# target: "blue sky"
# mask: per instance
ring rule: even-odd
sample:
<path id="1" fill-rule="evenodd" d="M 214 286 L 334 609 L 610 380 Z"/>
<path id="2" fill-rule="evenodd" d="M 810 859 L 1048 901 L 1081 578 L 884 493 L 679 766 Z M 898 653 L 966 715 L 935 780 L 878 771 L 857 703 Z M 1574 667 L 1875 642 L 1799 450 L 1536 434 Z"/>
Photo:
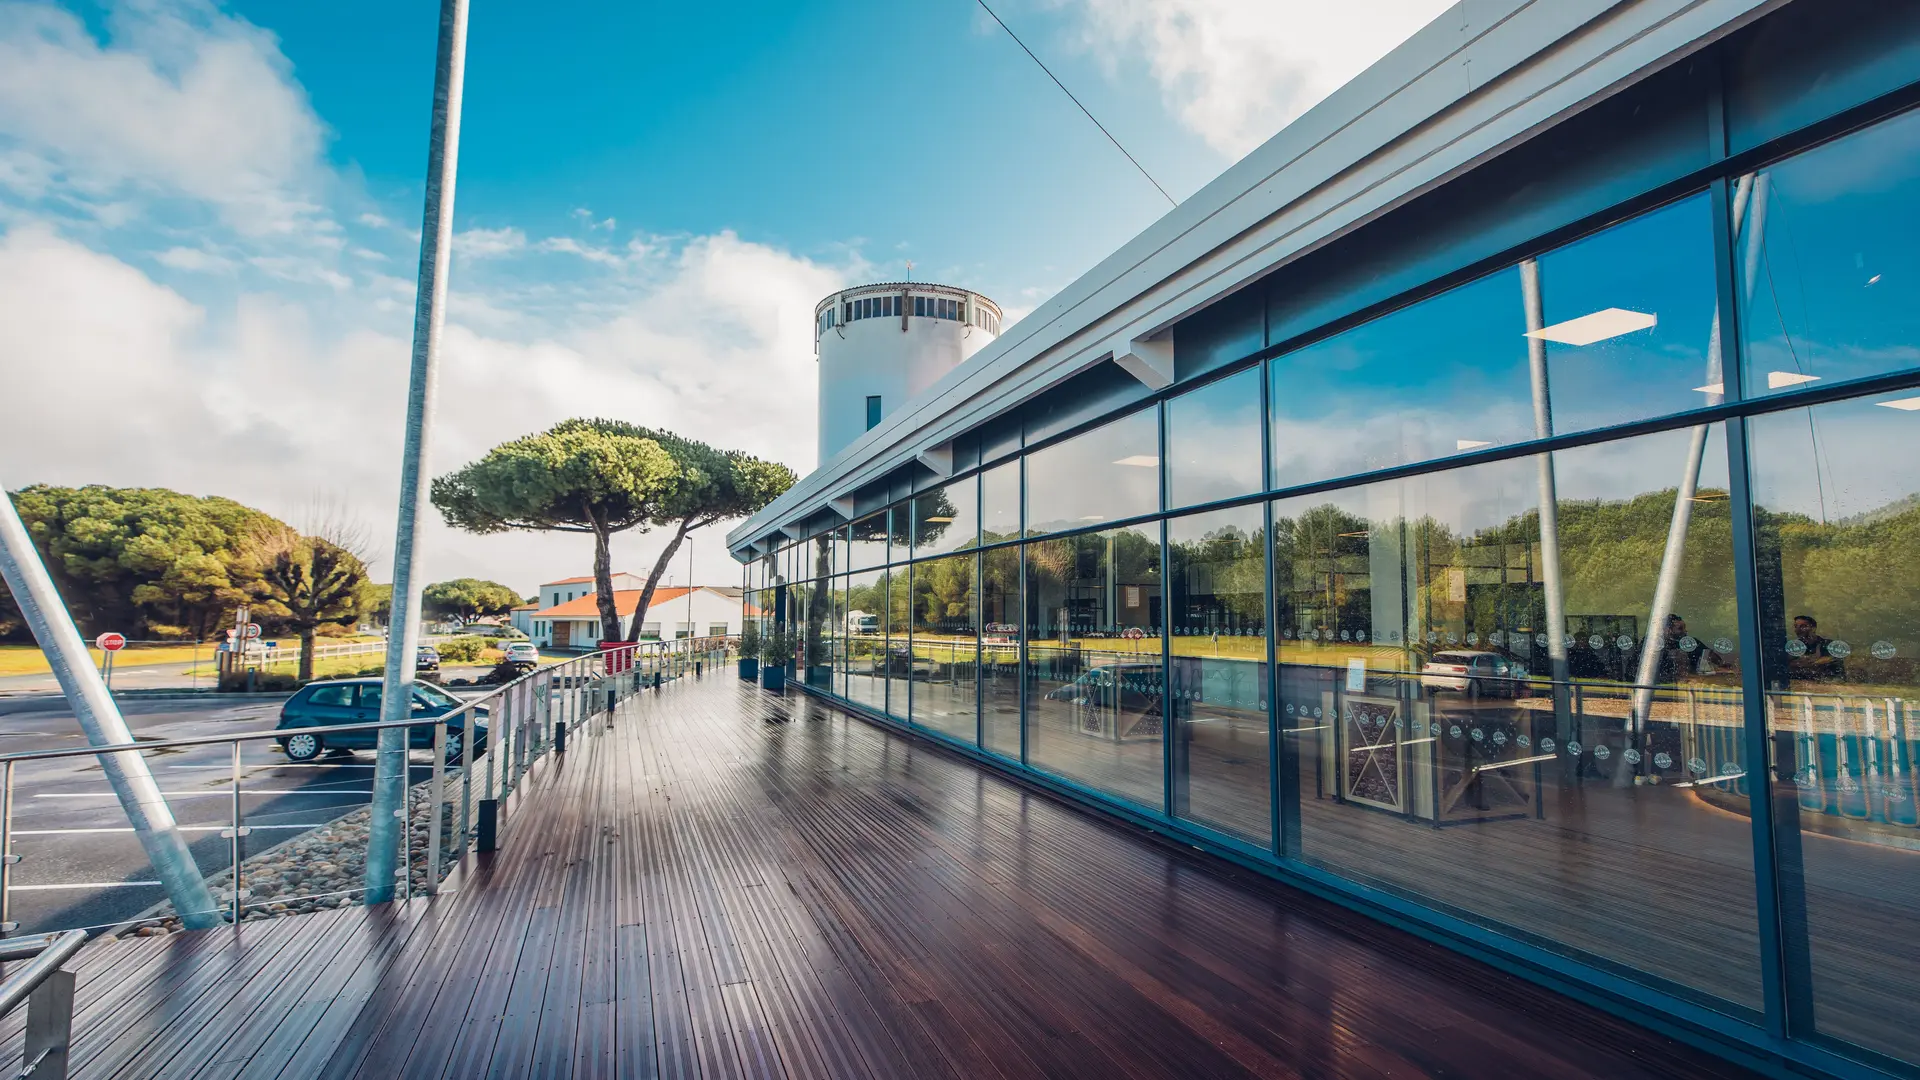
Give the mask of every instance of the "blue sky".
<path id="1" fill-rule="evenodd" d="M 907 274 L 981 289 L 1018 317 L 1144 228 L 1168 206 L 977 6 L 954 0 L 635 5 L 558 2 L 473 7 L 449 323 L 433 469 L 447 471 L 502 441 L 575 415 L 614 415 L 812 468 L 812 303 L 843 284 Z M 47 404 L 0 430 L 0 482 L 153 484 L 243 499 L 295 522 L 347 512 L 364 522 L 378 562 L 390 536 L 437 8 L 423 0 L 295 5 L 280 2 L 0 0 L 0 324 L 0 373 L 19 398 Z M 997 9 L 1173 194 L 1183 198 L 1441 10 L 1441 0 L 1385 0 L 1333 9 L 1303 0 L 1002 0 Z M 436 526 L 427 548 L 429 577 L 484 574 L 529 592 L 537 581 L 580 573 L 590 552 L 575 537 L 462 538 Z M 696 545 L 696 577 L 733 580 L 716 531 Z M 649 538 L 624 537 L 616 561 L 639 568 L 652 559 Z"/>

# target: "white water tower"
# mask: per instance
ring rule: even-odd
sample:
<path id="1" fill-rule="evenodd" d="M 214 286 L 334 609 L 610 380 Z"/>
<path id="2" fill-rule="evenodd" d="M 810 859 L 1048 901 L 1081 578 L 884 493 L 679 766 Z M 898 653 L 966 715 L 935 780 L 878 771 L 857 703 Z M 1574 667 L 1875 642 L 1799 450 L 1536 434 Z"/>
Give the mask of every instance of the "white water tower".
<path id="1" fill-rule="evenodd" d="M 818 402 L 818 466 L 824 465 L 908 399 L 916 396 L 999 335 L 1002 313 L 990 299 L 969 290 L 925 283 L 879 283 L 850 288 L 822 300 L 816 310 L 816 348 L 819 367 Z"/>

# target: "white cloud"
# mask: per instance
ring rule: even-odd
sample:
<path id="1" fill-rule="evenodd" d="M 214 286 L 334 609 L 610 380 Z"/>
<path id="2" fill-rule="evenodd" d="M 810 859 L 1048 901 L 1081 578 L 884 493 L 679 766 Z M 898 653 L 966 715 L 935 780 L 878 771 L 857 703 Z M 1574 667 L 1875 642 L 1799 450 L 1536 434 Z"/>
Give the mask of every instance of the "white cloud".
<path id="1" fill-rule="evenodd" d="M 200 248 L 174 247 L 155 255 L 156 261 L 171 268 L 189 272 L 204 273 L 230 271 L 234 266 L 233 260 Z"/>
<path id="2" fill-rule="evenodd" d="M 513 226 L 494 229 L 473 228 L 456 234 L 453 241 L 455 255 L 472 258 L 485 258 L 509 255 L 525 249 L 527 241 L 524 231 Z"/>
<path id="3" fill-rule="evenodd" d="M 590 262 L 610 267 L 620 267 L 626 262 L 622 257 L 606 249 L 585 245 L 570 237 L 551 237 L 542 241 L 539 246 L 542 251 L 575 255 Z"/>
<path id="4" fill-rule="evenodd" d="M 1184 125 L 1222 153 L 1238 159 L 1451 6 L 1448 0 L 1368 0 L 1362 3 L 1328 3 L 1323 0 L 1056 0 L 1079 14 L 1083 45 L 1118 70 L 1144 58 L 1167 103 Z"/>
<path id="5" fill-rule="evenodd" d="M 99 42 L 75 15 L 46 3 L 0 3 L 0 161 L 7 186 L 32 196 L 58 181 L 69 196 L 104 204 L 129 192 L 190 199 L 212 208 L 226 224 L 252 235 L 325 234 L 330 228 L 316 201 L 325 176 L 319 160 L 326 133 L 271 35 L 201 2 L 130 4 L 110 9 L 110 41 Z"/>

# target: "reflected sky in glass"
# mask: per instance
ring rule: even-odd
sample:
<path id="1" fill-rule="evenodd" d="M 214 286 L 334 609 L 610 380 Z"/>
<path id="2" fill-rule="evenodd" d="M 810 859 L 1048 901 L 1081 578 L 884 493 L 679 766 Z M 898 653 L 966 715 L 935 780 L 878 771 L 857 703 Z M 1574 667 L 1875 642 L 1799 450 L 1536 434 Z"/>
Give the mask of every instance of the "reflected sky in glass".
<path id="1" fill-rule="evenodd" d="M 1537 260 L 1538 325 L 1529 320 L 1529 283 L 1520 267 L 1508 268 L 1271 361 L 1269 409 L 1272 422 L 1273 487 L 1281 488 L 1598 427 L 1709 405 L 1715 369 L 1709 362 L 1715 298 L 1709 206 L 1705 196 L 1694 196 L 1547 253 Z M 1538 348 L 1544 371 L 1546 417 L 1538 416 L 1531 348 Z"/>
<path id="2" fill-rule="evenodd" d="M 1743 287 L 1748 395 L 1783 394 L 1816 384 L 1920 367 L 1920 198 L 1920 114 L 1909 114 L 1768 167 L 1743 183 L 1751 210 L 1742 220 L 1738 265 Z"/>
<path id="3" fill-rule="evenodd" d="M 978 478 L 971 476 L 915 497 L 912 501 L 914 552 L 915 557 L 966 550 L 975 546 L 978 538 Z"/>
<path id="4" fill-rule="evenodd" d="M 1020 530 L 1020 461 L 1014 460 L 981 473 L 981 527 L 983 544 L 1018 538 Z"/>
<path id="5" fill-rule="evenodd" d="M 1158 411 L 1147 408 L 1028 455 L 1026 531 L 1031 535 L 1068 530 L 1158 511 L 1159 476 Z"/>
<path id="6" fill-rule="evenodd" d="M 1169 507 L 1182 507 L 1254 493 L 1261 489 L 1261 414 L 1260 371 L 1256 368 L 1220 380 L 1167 401 L 1167 499 Z"/>
<path id="7" fill-rule="evenodd" d="M 852 523 L 850 533 L 848 568 L 855 570 L 886 564 L 888 556 L 889 511 L 884 510 Z"/>

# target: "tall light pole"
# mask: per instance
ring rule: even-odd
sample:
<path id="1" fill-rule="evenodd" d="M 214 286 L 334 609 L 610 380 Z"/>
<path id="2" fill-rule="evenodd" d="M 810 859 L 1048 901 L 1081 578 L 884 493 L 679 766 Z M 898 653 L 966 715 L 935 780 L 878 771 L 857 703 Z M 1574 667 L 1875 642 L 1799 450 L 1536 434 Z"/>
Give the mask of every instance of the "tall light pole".
<path id="1" fill-rule="evenodd" d="M 109 692 L 10 499 L 0 487 L 0 573 L 40 646 L 91 745 L 125 745 L 135 740 Z M 201 930 L 220 924 L 219 910 L 142 755 L 136 751 L 99 755 L 101 767 L 184 926 Z"/>
<path id="2" fill-rule="evenodd" d="M 421 517 L 450 255 L 469 0 L 442 0 L 409 388 L 396 532 L 390 620 L 381 721 L 398 722 L 410 719 L 420 627 L 420 584 L 415 575 L 415 556 L 421 536 Z M 408 872 L 402 854 L 406 843 L 407 730 L 387 727 L 379 732 L 366 865 L 366 903 L 391 900 L 398 877 Z"/>

